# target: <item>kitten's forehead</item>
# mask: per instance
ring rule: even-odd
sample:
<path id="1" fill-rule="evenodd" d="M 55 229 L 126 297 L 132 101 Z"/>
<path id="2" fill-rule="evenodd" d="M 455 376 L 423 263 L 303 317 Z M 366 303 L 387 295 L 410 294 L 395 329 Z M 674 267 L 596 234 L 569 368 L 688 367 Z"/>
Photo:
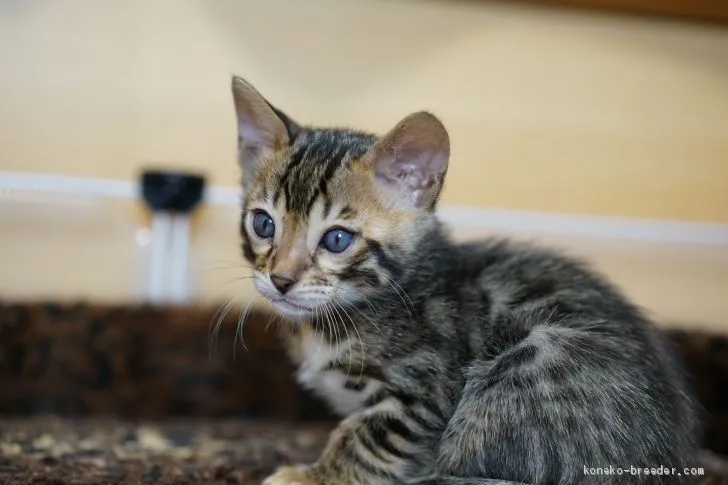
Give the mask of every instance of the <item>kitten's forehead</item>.
<path id="1" fill-rule="evenodd" d="M 332 204 L 336 194 L 330 193 L 331 183 L 340 169 L 353 161 L 362 157 L 377 139 L 374 135 L 342 129 L 324 129 L 320 130 L 304 130 L 298 134 L 292 144 L 289 157 L 282 162 L 283 167 L 277 175 L 277 179 L 272 181 L 276 184 L 273 197 L 275 203 L 284 202 L 286 211 L 304 216 L 308 215 L 315 202 L 321 198 L 326 206 Z"/>

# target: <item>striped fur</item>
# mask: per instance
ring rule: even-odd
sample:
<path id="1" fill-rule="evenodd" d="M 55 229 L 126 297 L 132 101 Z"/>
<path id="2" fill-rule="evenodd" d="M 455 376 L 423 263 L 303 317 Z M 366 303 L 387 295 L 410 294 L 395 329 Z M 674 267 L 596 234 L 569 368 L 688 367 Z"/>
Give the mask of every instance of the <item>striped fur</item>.
<path id="1" fill-rule="evenodd" d="M 318 394 L 344 417 L 316 464 L 285 467 L 266 480 L 266 485 L 427 484 L 433 485 L 529 483 L 533 484 L 690 483 L 690 477 L 585 475 L 583 467 L 693 467 L 699 429 L 694 402 L 678 362 L 644 315 L 600 275 L 574 259 L 533 246 L 498 239 L 465 245 L 452 243 L 433 212 L 443 181 L 449 147 L 438 121 L 430 115 L 416 114 L 382 137 L 343 129 L 318 129 L 299 126 L 265 101 L 243 80 L 232 81 L 241 137 L 244 200 L 241 230 L 244 256 L 253 267 L 257 289 L 291 322 L 283 330 L 302 385 Z M 331 227 L 344 227 L 355 235 L 350 248 L 332 255 L 320 247 L 321 236 Z M 252 215 L 261 210 L 269 214 L 277 229 L 271 240 L 258 238 L 252 228 Z M 283 296 L 271 284 L 270 274 L 284 270 L 297 281 Z"/>

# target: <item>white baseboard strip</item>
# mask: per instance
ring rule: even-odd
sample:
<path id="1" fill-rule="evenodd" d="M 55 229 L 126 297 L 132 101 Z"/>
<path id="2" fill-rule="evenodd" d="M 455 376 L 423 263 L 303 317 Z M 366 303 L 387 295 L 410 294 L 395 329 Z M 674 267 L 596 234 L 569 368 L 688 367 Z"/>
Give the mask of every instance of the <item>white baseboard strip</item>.
<path id="1" fill-rule="evenodd" d="M 487 230 L 497 232 L 515 232 L 535 234 L 637 240 L 656 243 L 728 246 L 728 224 L 567 214 L 534 212 L 499 209 L 490 209 L 466 206 L 442 205 L 439 211 L 443 221 L 456 228 Z M 5 198 L 16 200 L 32 200 L 33 195 L 45 197 L 54 194 L 76 197 L 104 197 L 129 199 L 138 197 L 139 187 L 136 182 L 87 177 L 21 172 L 0 172 L 0 202 Z M 207 187 L 203 203 L 220 206 L 238 207 L 241 199 L 238 187 Z"/>

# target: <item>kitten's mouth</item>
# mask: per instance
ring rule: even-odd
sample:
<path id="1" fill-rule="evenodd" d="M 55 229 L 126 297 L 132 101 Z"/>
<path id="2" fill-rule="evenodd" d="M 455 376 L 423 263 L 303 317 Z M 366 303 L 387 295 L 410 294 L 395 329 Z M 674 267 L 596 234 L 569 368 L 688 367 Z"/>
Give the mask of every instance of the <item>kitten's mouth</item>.
<path id="1" fill-rule="evenodd" d="M 285 316 L 294 317 L 300 317 L 310 315 L 314 312 L 314 308 L 292 302 L 284 298 L 272 299 L 271 302 L 278 312 Z"/>

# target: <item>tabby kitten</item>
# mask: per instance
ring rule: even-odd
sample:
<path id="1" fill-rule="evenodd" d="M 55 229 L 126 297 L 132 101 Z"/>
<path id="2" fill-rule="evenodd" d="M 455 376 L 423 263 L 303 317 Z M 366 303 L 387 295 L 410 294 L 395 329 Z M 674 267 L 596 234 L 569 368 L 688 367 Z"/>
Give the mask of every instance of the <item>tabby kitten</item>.
<path id="1" fill-rule="evenodd" d="M 290 324 L 285 333 L 300 383 L 323 397 L 343 417 L 316 464 L 283 467 L 265 481 L 265 485 L 430 484 L 471 484 L 684 483 L 688 476 L 591 476 L 585 467 L 682 467 L 694 465 L 698 424 L 681 369 L 645 316 L 606 281 L 579 262 L 539 248 L 501 240 L 459 245 L 450 241 L 434 211 L 448 166 L 449 137 L 440 120 L 424 111 L 410 115 L 383 136 L 342 129 L 302 127 L 267 102 L 249 83 L 235 76 L 231 84 L 237 115 L 244 195 L 241 230 L 243 255 L 253 267 L 256 288 Z"/>

